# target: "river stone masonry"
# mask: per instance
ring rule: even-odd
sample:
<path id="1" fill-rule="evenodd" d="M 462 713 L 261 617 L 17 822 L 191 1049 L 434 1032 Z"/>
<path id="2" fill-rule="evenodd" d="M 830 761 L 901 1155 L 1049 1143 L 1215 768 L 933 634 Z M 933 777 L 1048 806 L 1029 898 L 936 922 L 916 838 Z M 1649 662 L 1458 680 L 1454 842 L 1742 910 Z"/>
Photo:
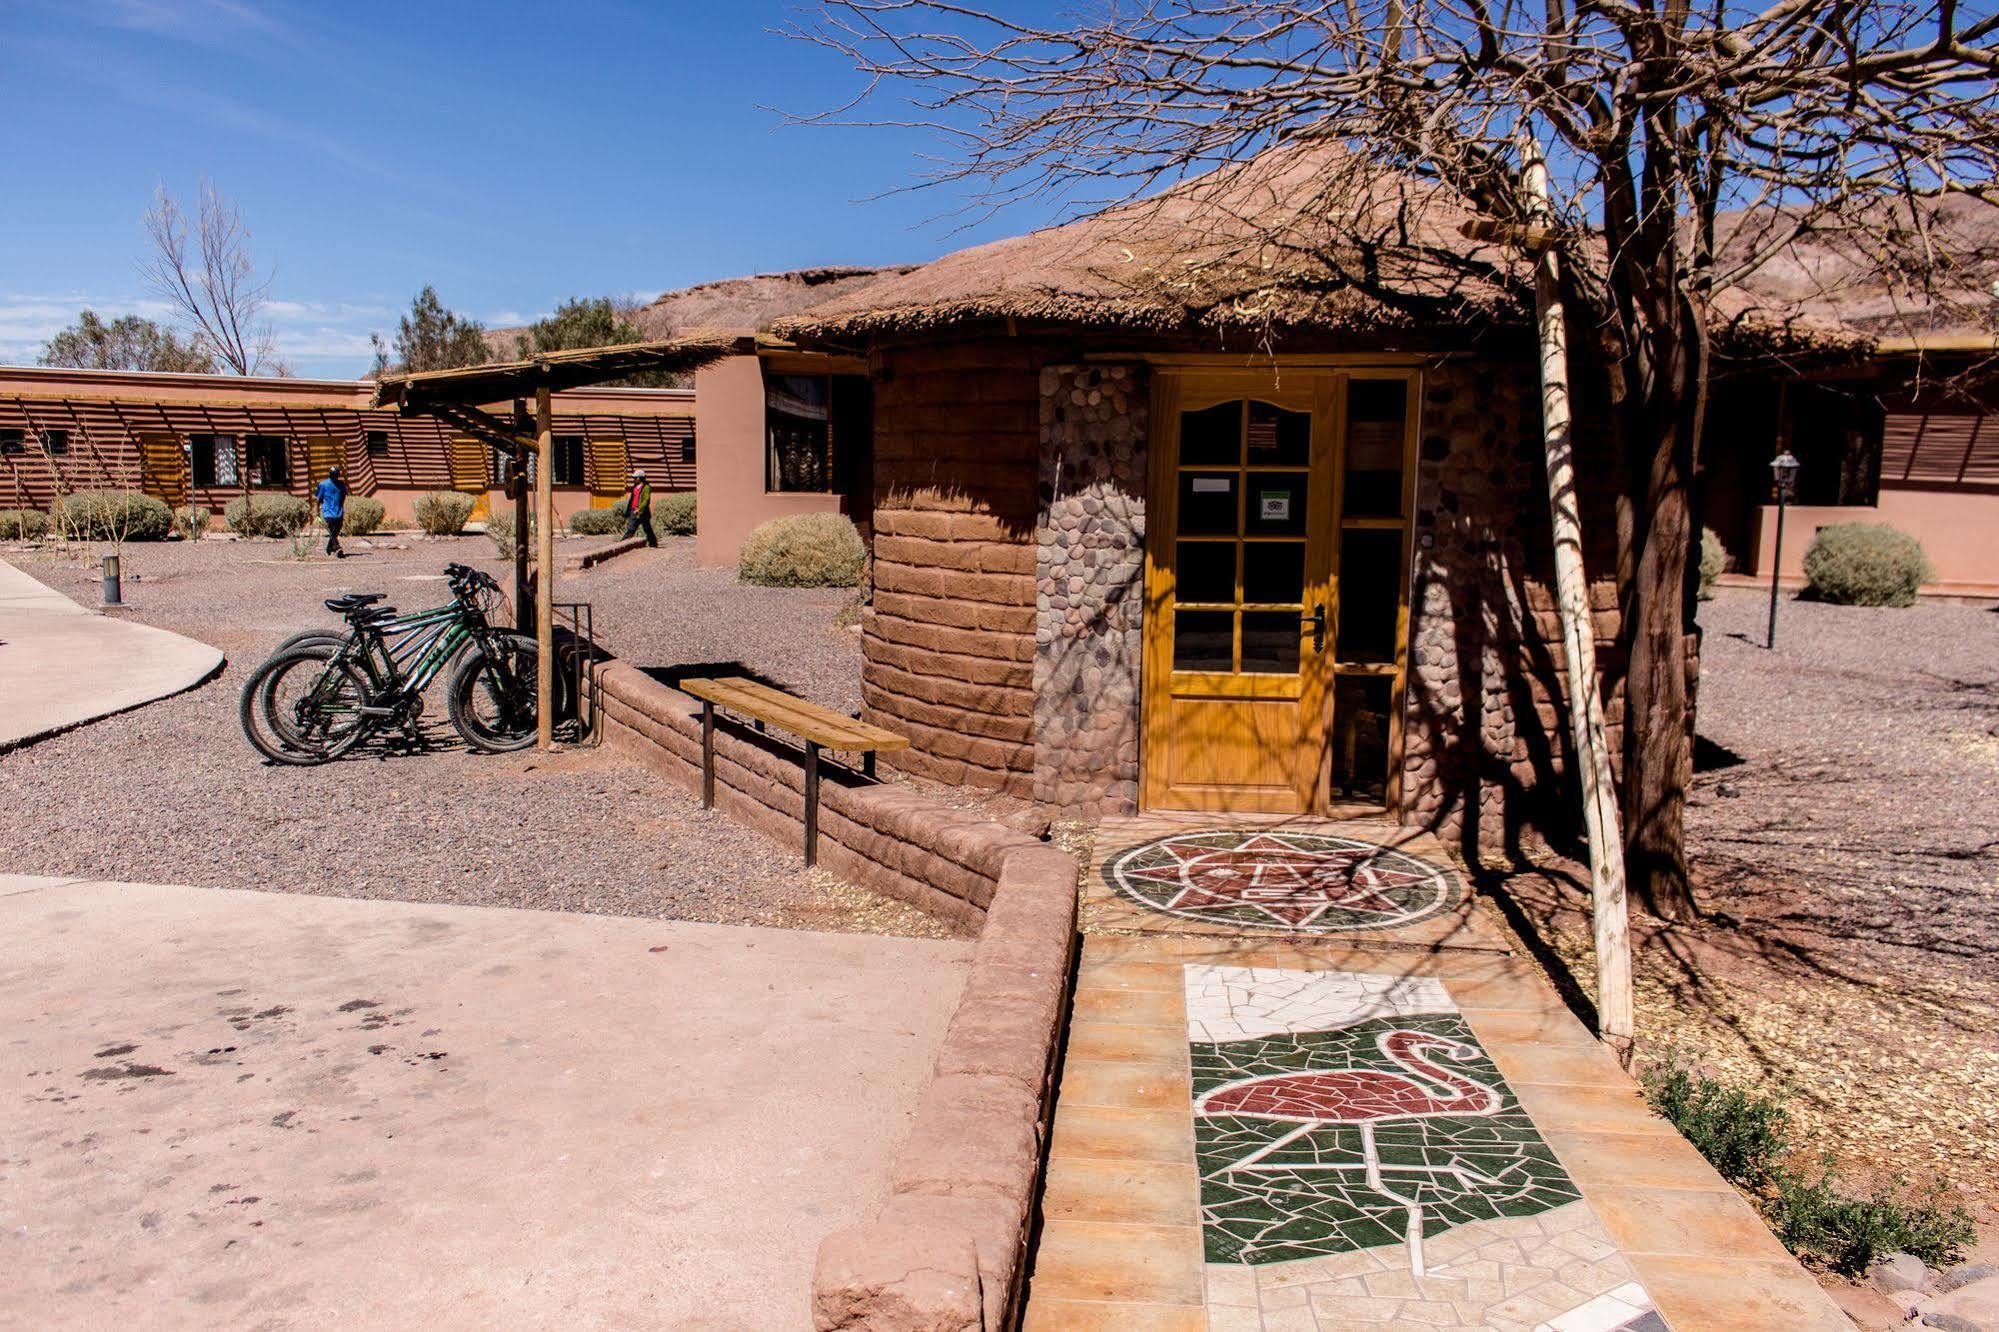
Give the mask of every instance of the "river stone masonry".
<path id="1" fill-rule="evenodd" d="M 1136 810 L 1138 793 L 1142 630 L 1149 385 L 1143 364 L 1045 366 L 1040 375 L 1040 439 L 1036 544 L 1036 633 L 1033 683 L 1035 753 L 1033 785 L 1035 800 L 1093 819 Z"/>

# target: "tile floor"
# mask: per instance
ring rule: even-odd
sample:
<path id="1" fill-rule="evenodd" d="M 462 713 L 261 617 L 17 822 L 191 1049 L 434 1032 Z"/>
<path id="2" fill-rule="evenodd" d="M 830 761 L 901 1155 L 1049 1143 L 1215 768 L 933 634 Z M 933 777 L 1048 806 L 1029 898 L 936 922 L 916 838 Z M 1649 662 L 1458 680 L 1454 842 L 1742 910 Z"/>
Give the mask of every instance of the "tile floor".
<path id="1" fill-rule="evenodd" d="M 1106 823 L 1085 889 L 1085 941 L 1064 1064 L 1026 1320 L 1029 1329 L 1253 1329 L 1259 1332 L 1408 1327 L 1573 1332 L 1851 1326 L 1731 1188 L 1665 1123 L 1465 889 L 1435 841 L 1374 825 L 1191 826 L 1154 818 Z"/>

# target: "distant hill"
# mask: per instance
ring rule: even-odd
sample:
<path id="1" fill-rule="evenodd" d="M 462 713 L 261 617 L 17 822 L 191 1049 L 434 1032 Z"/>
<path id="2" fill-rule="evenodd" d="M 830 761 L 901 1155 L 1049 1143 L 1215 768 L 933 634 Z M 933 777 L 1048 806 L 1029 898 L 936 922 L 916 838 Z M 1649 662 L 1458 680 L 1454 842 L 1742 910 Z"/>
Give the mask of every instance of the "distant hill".
<path id="1" fill-rule="evenodd" d="M 724 279 L 666 292 L 636 312 L 635 319 L 650 339 L 702 332 L 750 333 L 767 328 L 772 322 L 858 288 L 879 278 L 907 273 L 914 265 L 881 267 L 831 266 Z M 487 329 L 486 337 L 496 359 L 511 359 L 516 353 L 516 340 L 524 328 Z"/>

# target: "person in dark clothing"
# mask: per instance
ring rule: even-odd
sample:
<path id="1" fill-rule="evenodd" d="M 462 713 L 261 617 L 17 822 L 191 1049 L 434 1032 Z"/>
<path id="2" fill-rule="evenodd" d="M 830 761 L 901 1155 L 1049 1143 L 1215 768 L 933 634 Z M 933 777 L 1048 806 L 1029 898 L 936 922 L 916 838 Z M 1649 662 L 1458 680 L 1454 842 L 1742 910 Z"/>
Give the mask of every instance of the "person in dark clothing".
<path id="1" fill-rule="evenodd" d="M 315 494 L 327 532 L 326 555 L 343 559 L 347 553 L 340 547 L 339 539 L 344 519 L 344 505 L 349 489 L 338 466 L 334 466 L 317 486 Z"/>
<path id="2" fill-rule="evenodd" d="M 629 539 L 643 527 L 648 547 L 657 547 L 658 543 L 651 517 L 652 491 L 643 468 L 633 471 L 631 483 L 625 498 L 628 514 L 627 526 L 621 539 Z"/>

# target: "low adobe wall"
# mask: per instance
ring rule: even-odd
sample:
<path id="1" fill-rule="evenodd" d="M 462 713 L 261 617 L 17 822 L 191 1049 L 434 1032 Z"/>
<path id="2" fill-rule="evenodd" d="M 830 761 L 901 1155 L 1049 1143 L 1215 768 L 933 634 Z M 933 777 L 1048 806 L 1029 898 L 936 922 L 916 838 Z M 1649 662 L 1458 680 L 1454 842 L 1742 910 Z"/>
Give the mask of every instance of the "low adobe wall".
<path id="1" fill-rule="evenodd" d="M 896 786 L 872 783 L 839 769 L 822 769 L 819 863 L 829 871 L 975 929 L 980 937 L 963 992 L 890 1182 L 890 1198 L 877 1220 L 833 1234 L 821 1246 L 812 1299 L 815 1326 L 825 1332 L 851 1328 L 996 1329 L 1010 1327 L 1019 1307 L 1034 1201 L 1044 1157 L 1059 1035 L 1068 1000 L 1076 936 L 1078 866 L 1071 857 L 1029 836 Z M 615 660 L 601 669 L 599 694 L 605 741 L 698 796 L 702 778 L 699 703 L 633 667 Z M 803 776 L 798 756 L 774 738 L 718 720 L 715 735 L 716 807 L 773 837 L 791 854 L 802 854 Z"/>

